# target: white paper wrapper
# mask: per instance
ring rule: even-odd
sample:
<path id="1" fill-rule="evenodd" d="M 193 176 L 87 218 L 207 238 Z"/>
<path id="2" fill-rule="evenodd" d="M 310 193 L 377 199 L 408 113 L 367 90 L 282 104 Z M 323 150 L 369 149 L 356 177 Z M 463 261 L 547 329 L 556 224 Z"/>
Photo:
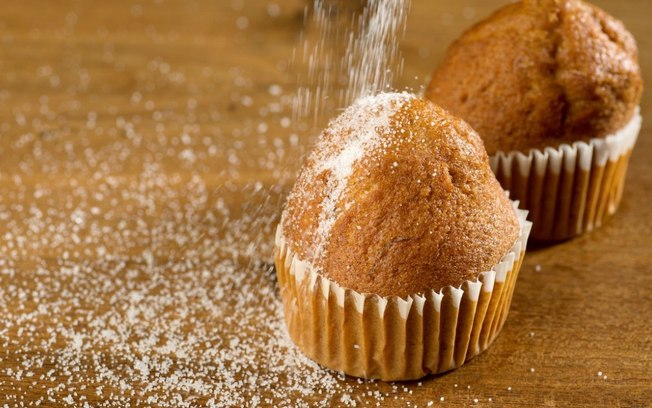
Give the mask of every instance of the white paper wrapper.
<path id="1" fill-rule="evenodd" d="M 306 355 L 324 366 L 354 376 L 388 381 L 417 379 L 425 376 L 454 369 L 486 349 L 493 341 L 505 322 L 509 309 L 516 280 L 525 251 L 531 224 L 526 218 L 527 212 L 517 209 L 518 202 L 514 202 L 520 225 L 520 235 L 511 249 L 491 271 L 481 273 L 477 280 L 466 282 L 458 288 L 448 286 L 438 291 L 412 295 L 402 298 L 394 296 L 386 297 L 362 293 L 345 288 L 321 275 L 309 264 L 299 259 L 286 244 L 280 224 L 276 236 L 275 263 L 283 300 L 286 323 L 290 336 Z"/>
<path id="2" fill-rule="evenodd" d="M 490 157 L 490 165 L 503 188 L 509 191 L 512 198 L 520 201 L 521 208 L 529 210 L 529 219 L 533 222 L 532 239 L 539 241 L 556 241 L 570 238 L 600 226 L 606 218 L 616 211 L 621 201 L 628 163 L 641 126 L 641 117 L 638 109 L 632 120 L 622 129 L 616 133 L 605 138 L 595 138 L 587 142 L 576 142 L 571 145 L 564 144 L 557 148 L 546 148 L 542 150 L 532 150 L 527 154 L 515 151 L 507 153 L 501 151 Z"/>

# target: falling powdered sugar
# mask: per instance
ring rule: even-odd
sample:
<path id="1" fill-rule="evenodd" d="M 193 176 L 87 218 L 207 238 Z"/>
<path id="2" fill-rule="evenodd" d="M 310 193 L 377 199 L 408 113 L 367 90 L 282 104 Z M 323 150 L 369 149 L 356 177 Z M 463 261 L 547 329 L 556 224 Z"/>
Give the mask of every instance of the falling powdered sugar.
<path id="1" fill-rule="evenodd" d="M 360 35 L 350 35 L 347 52 L 342 64 L 349 80 L 349 84 L 342 101 L 347 104 L 359 97 L 370 95 L 385 91 L 392 85 L 395 70 L 401 72 L 403 63 L 399 53 L 399 41 L 405 29 L 408 11 L 410 7 L 410 0 L 386 0 L 368 2 L 360 21 Z"/>
<path id="2" fill-rule="evenodd" d="M 394 77 L 402 72 L 403 62 L 400 52 L 399 41 L 405 31 L 408 13 L 410 8 L 410 0 L 389 0 L 362 2 L 336 2 L 324 0 L 314 0 L 312 4 L 306 8 L 306 22 L 318 28 L 316 38 L 311 37 L 308 32 L 302 33 L 302 44 L 293 54 L 293 63 L 305 76 L 300 73 L 297 80 L 299 87 L 293 102 L 294 119 L 299 120 L 307 118 L 312 114 L 316 119 L 322 116 L 330 117 L 333 109 L 349 106 L 358 98 L 388 91 L 391 87 Z M 306 69 L 302 72 L 301 67 Z"/>

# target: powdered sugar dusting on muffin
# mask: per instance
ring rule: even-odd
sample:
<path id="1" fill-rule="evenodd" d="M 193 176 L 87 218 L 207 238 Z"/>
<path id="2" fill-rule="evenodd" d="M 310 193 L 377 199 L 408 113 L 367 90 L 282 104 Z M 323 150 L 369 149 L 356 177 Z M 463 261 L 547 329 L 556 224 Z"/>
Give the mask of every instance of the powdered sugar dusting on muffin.
<path id="1" fill-rule="evenodd" d="M 361 98 L 334 120 L 330 124 L 321 137 L 308 161 L 314 163 L 313 169 L 300 176 L 293 194 L 301 194 L 305 191 L 303 187 L 318 175 L 323 174 L 327 177 L 327 181 L 316 230 L 310 242 L 306 242 L 308 249 L 308 255 L 313 263 L 317 264 L 327 251 L 331 229 L 341 214 L 351 203 L 341 203 L 356 163 L 364 158 L 382 144 L 382 134 L 390 131 L 390 123 L 392 116 L 398 112 L 405 102 L 415 97 L 406 93 L 383 93 L 378 95 Z"/>

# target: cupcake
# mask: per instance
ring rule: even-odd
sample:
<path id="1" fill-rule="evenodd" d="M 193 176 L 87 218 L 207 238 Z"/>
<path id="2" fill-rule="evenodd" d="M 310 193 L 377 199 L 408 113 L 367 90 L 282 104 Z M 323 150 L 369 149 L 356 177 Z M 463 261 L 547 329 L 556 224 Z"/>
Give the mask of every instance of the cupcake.
<path id="1" fill-rule="evenodd" d="M 525 0 L 505 7 L 464 33 L 450 48 L 443 62 L 435 72 L 425 93 L 426 97 L 468 122 L 482 137 L 489 155 L 491 166 L 501 184 L 528 211 L 533 222 L 532 238 L 542 241 L 553 241 L 567 239 L 600 226 L 606 218 L 615 212 L 621 200 L 628 162 L 641 125 L 638 105 L 641 97 L 642 83 L 635 41 L 622 23 L 594 6 L 578 0 Z"/>
<path id="2" fill-rule="evenodd" d="M 388 380 L 409 380 L 454 369 L 487 348 L 499 332 L 507 316 L 518 271 L 524 254 L 530 225 L 522 212 L 509 200 L 492 173 L 481 140 L 469 126 L 428 101 L 406 94 L 384 94 L 360 99 L 329 124 L 304 165 L 289 196 L 276 235 L 275 262 L 289 335 L 305 354 L 322 365 L 353 376 Z"/>

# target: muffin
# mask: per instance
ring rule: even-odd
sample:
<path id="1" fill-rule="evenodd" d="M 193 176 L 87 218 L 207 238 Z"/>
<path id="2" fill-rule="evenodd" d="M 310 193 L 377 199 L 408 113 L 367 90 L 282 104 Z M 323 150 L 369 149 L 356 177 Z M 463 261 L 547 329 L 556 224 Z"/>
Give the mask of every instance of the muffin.
<path id="1" fill-rule="evenodd" d="M 466 32 L 452 45 L 425 92 L 426 97 L 468 122 L 481 136 L 489 153 L 491 166 L 503 187 L 529 211 L 533 226 L 532 237 L 538 240 L 561 240 L 592 230 L 617 210 L 622 195 L 627 165 L 640 128 L 641 120 L 638 107 L 643 89 L 635 41 L 622 23 L 598 8 L 579 0 L 524 0 L 504 7 Z"/>
<path id="2" fill-rule="evenodd" d="M 481 140 L 469 126 L 428 101 L 406 94 L 382 94 L 360 99 L 327 126 L 304 165 L 289 196 L 276 235 L 275 263 L 284 305 L 285 318 L 290 337 L 312 359 L 329 368 L 354 376 L 387 380 L 408 380 L 453 369 L 487 348 L 505 322 L 530 227 L 523 213 L 508 199 L 492 173 Z"/>

